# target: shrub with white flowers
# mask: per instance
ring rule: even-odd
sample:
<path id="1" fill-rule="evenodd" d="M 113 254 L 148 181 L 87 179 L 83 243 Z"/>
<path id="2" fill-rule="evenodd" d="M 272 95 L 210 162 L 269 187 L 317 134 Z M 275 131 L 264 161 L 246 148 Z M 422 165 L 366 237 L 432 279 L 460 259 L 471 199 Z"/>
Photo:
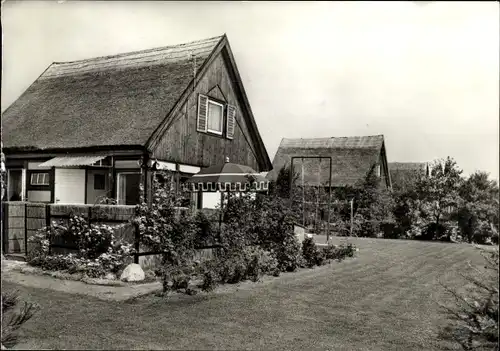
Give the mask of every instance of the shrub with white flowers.
<path id="1" fill-rule="evenodd" d="M 65 226 L 61 223 L 53 222 L 51 226 L 40 229 L 37 233 L 28 239 L 29 243 L 34 244 L 32 249 L 28 252 L 27 259 L 29 264 L 47 270 L 60 270 L 72 273 L 82 273 L 92 277 L 98 277 L 103 276 L 107 273 L 117 273 L 130 262 L 133 251 L 133 245 L 115 237 L 115 231 L 111 226 L 99 223 L 91 224 L 83 217 L 72 215 L 69 220 L 69 224 Z M 50 254 L 50 244 L 55 242 L 68 244 L 76 248 L 78 253 L 62 254 Z"/>

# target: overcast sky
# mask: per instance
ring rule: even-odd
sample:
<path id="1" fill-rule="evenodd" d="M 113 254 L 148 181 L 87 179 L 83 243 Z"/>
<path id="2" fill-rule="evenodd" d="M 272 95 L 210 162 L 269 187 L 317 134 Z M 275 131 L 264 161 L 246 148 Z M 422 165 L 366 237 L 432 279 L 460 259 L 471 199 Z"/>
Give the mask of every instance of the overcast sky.
<path id="1" fill-rule="evenodd" d="M 499 7 L 498 2 L 421 2 L 238 2 L 160 2 L 6 1 L 2 8 L 3 43 L 2 112 L 54 61 L 68 61 L 174 44 L 227 34 L 262 137 L 272 160 L 282 137 L 323 137 L 384 134 L 389 162 L 426 161 L 451 155 L 468 174 L 478 169 L 487 171 L 497 180 L 499 173 Z"/>

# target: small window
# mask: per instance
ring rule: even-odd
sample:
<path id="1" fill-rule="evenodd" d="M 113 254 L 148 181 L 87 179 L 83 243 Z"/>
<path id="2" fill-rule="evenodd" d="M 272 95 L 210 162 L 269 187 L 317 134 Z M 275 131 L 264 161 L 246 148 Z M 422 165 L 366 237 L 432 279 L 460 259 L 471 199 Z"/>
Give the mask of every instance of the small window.
<path id="1" fill-rule="evenodd" d="M 30 184 L 33 185 L 49 185 L 49 174 L 47 173 L 32 173 L 31 176 Z"/>
<path id="2" fill-rule="evenodd" d="M 222 135 L 223 131 L 223 105 L 219 103 L 209 100 L 208 105 L 208 122 L 207 131 L 221 135 Z"/>
<path id="3" fill-rule="evenodd" d="M 94 190 L 104 190 L 106 189 L 105 182 L 105 175 L 103 174 L 94 174 Z"/>

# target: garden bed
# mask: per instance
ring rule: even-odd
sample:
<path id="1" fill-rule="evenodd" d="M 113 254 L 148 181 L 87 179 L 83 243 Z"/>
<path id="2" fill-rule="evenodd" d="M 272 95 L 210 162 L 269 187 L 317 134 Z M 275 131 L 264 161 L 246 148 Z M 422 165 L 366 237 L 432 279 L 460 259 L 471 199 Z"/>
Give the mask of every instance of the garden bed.
<path id="1" fill-rule="evenodd" d="M 58 279 L 62 280 L 66 280 L 79 281 L 88 284 L 92 285 L 113 286 L 126 286 L 151 283 L 157 281 L 157 278 L 151 273 L 147 272 L 146 277 L 143 281 L 131 282 L 125 282 L 118 279 L 95 278 L 89 277 L 84 274 L 80 273 L 69 273 L 65 271 L 54 271 L 44 270 L 38 267 L 34 267 L 26 264 L 27 265 L 19 265 L 12 268 L 12 271 L 16 271 L 28 275 L 47 276 Z"/>
<path id="2" fill-rule="evenodd" d="M 162 282 L 153 279 L 137 282 L 126 282 L 96 278 L 83 277 L 77 274 L 71 274 L 61 271 L 45 271 L 37 267 L 32 267 L 25 263 L 21 262 L 14 264 L 9 264 L 13 261 L 2 261 L 2 280 L 30 287 L 59 291 L 67 293 L 89 295 L 105 301 L 131 301 L 139 298 L 150 300 L 166 300 L 170 302 L 179 301 L 194 301 L 212 296 L 230 294 L 240 291 L 248 291 L 271 284 L 287 284 L 297 280 L 324 275 L 326 271 L 331 270 L 337 265 L 342 265 L 354 260 L 347 259 L 341 262 L 331 262 L 322 266 L 311 268 L 299 268 L 293 272 L 284 272 L 278 277 L 266 275 L 260 277 L 258 281 L 245 280 L 232 284 L 227 283 L 218 285 L 210 292 L 204 291 L 198 287 L 203 281 L 198 278 L 193 279 L 188 287 L 195 288 L 197 292 L 195 296 L 190 296 L 182 292 L 171 290 L 166 293 L 162 293 Z"/>

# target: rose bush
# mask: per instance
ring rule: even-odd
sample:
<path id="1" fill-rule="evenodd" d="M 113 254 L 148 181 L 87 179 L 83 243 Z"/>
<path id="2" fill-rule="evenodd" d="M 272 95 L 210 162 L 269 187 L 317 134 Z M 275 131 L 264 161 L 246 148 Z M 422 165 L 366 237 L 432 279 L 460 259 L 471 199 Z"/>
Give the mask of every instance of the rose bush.
<path id="1" fill-rule="evenodd" d="M 82 273 L 91 277 L 100 277 L 108 273 L 117 273 L 131 262 L 131 255 L 134 251 L 132 244 L 116 238 L 114 230 L 111 226 L 103 224 L 89 224 L 85 218 L 74 215 L 70 217 L 68 226 L 54 221 L 49 227 L 45 227 L 37 231 L 38 232 L 27 240 L 33 246 L 27 255 L 27 260 L 30 265 L 39 267 L 45 270 L 64 271 L 71 273 Z M 49 245 L 54 242 L 63 242 L 75 248 L 76 253 L 62 254 L 52 254 Z"/>

